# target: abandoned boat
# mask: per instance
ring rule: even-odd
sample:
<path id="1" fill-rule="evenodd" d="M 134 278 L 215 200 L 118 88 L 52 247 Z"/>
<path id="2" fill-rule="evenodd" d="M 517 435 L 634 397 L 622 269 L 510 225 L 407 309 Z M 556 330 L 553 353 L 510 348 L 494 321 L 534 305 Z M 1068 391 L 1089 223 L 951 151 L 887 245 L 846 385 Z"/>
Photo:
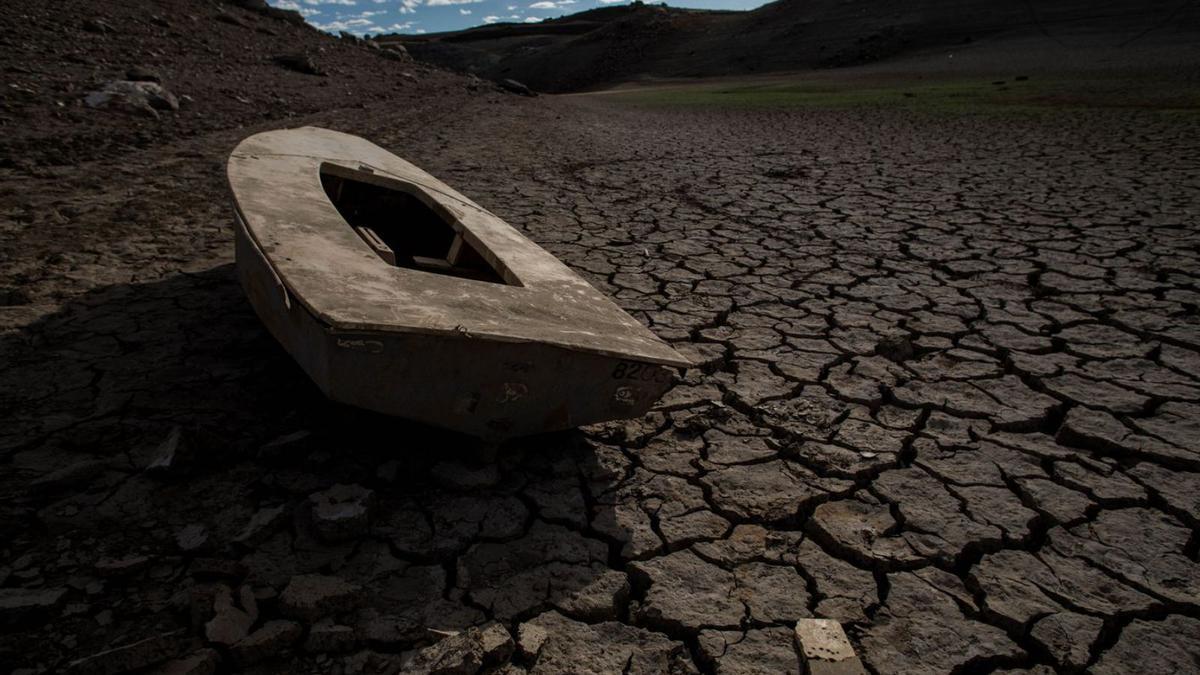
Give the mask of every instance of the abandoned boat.
<path id="1" fill-rule="evenodd" d="M 361 138 L 325 129 L 308 127 L 259 133 L 242 141 L 229 158 L 228 176 L 236 208 L 236 258 L 240 281 L 261 321 L 330 399 L 494 440 L 643 414 L 672 385 L 672 368 L 687 367 L 688 361 L 566 266 L 497 217 L 412 164 Z"/>

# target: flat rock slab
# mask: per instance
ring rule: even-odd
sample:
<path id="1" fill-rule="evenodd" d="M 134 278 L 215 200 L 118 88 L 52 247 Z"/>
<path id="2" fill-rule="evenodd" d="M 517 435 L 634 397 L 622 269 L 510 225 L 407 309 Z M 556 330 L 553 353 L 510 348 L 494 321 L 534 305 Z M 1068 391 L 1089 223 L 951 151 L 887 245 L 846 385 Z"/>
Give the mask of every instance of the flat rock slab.
<path id="1" fill-rule="evenodd" d="M 827 619 L 806 619 L 796 623 L 794 630 L 795 646 L 806 675 L 865 675 L 865 671 L 839 622 Z"/>

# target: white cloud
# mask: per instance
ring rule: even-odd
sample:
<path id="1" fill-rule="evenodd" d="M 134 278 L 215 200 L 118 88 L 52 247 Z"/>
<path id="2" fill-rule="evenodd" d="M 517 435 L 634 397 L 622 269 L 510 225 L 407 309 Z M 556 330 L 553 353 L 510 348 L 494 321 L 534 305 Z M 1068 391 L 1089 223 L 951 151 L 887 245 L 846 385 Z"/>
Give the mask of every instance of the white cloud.
<path id="1" fill-rule="evenodd" d="M 309 5 L 318 5 L 325 4 L 351 6 L 356 5 L 356 0 L 304 0 L 305 3 Z"/>
<path id="2" fill-rule="evenodd" d="M 502 18 L 498 16 L 491 15 L 483 18 L 483 24 L 491 24 L 499 22 Z"/>
<path id="3" fill-rule="evenodd" d="M 401 6 L 399 10 L 401 14 L 414 13 L 417 7 L 421 5 L 421 0 L 401 0 Z"/>
<path id="4" fill-rule="evenodd" d="M 508 5 L 506 8 L 507 11 L 513 11 L 517 9 L 517 5 Z"/>
<path id="5" fill-rule="evenodd" d="M 529 6 L 530 9 L 557 9 L 557 4 L 549 0 L 543 0 L 541 1 L 532 3 Z"/>
<path id="6" fill-rule="evenodd" d="M 467 9 L 463 9 L 461 7 L 458 11 L 460 15 L 471 15 L 472 11 Z"/>
<path id="7" fill-rule="evenodd" d="M 387 33 L 404 31 L 412 29 L 416 22 L 414 21 L 407 21 L 402 23 L 394 23 L 388 27 L 377 28 L 375 32 L 385 32 Z"/>
<path id="8" fill-rule="evenodd" d="M 464 4 L 468 4 L 481 2 L 484 0 L 426 0 L 426 5 L 431 6 L 442 6 Z"/>
<path id="9" fill-rule="evenodd" d="M 602 4 L 615 4 L 624 2 L 627 0 L 597 0 Z"/>
<path id="10" fill-rule="evenodd" d="M 281 9 L 295 11 L 299 13 L 305 18 L 322 13 L 317 9 L 304 7 L 292 0 L 282 0 L 275 5 L 275 6 Z"/>
<path id="11" fill-rule="evenodd" d="M 542 19 L 537 17 L 528 17 L 524 19 L 524 23 L 538 23 L 542 21 Z"/>
<path id="12" fill-rule="evenodd" d="M 334 21 L 324 24 L 316 23 L 312 24 L 319 29 L 327 32 L 344 31 L 352 33 L 364 33 L 368 27 L 372 26 L 373 22 L 368 19 L 355 18 L 351 19 Z"/>

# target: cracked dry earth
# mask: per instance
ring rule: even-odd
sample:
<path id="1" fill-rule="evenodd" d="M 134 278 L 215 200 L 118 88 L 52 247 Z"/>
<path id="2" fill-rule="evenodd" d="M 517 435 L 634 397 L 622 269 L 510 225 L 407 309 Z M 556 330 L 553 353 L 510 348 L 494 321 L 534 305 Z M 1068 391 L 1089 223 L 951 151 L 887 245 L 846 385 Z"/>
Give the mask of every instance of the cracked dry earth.
<path id="1" fill-rule="evenodd" d="M 427 672 L 448 664 L 508 673 L 796 673 L 791 627 L 802 617 L 840 620 L 869 671 L 880 673 L 1019 672 L 1195 672 L 1200 670 L 1200 339 L 1199 128 L 1186 118 L 1138 111 L 1063 110 L 1035 117 L 931 117 L 882 111 L 649 111 L 584 98 L 527 100 L 490 95 L 454 105 L 316 115 L 304 120 L 362 134 L 429 169 L 546 246 L 697 362 L 646 418 L 509 443 L 484 462 L 461 437 L 328 405 L 259 325 L 235 282 L 222 171 L 225 154 L 248 129 L 215 134 L 112 160 L 14 180 L 27 202 L 6 217 L 38 228 L 51 213 L 78 226 L 57 251 L 17 261 L 4 280 L 29 289 L 29 304 L 5 308 L 0 389 L 4 527 L 0 659 L 17 668 L 110 672 L 172 660 L 174 671 Z"/>

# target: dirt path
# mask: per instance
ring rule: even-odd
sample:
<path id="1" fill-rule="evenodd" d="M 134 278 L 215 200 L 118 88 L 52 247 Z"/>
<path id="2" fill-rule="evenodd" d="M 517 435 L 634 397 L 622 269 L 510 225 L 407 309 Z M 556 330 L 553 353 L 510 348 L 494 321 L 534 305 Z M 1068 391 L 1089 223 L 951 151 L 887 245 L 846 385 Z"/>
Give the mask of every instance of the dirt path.
<path id="1" fill-rule="evenodd" d="M 0 662 L 45 671 L 97 653 L 80 670 L 186 655 L 258 671 L 394 671 L 405 654 L 449 632 L 497 620 L 519 640 L 507 672 L 787 672 L 797 667 L 789 629 L 799 617 L 824 616 L 842 620 L 863 660 L 877 673 L 1036 671 L 1185 672 L 1199 659 L 1200 341 L 1196 204 L 1200 202 L 1200 133 L 1180 117 L 1125 110 L 983 120 L 858 111 L 669 112 L 626 109 L 592 98 L 526 100 L 497 94 L 389 108 L 381 104 L 295 119 L 362 134 L 420 164 L 531 235 L 699 363 L 647 418 L 508 444 L 494 465 L 478 463 L 468 440 L 328 405 L 259 325 L 233 279 L 223 156 L 249 128 L 197 136 L 124 157 L 15 177 L 6 200 L 6 307 L 0 308 L 0 426 L 2 554 Z M 468 633 L 437 644 L 447 651 L 477 638 Z"/>

